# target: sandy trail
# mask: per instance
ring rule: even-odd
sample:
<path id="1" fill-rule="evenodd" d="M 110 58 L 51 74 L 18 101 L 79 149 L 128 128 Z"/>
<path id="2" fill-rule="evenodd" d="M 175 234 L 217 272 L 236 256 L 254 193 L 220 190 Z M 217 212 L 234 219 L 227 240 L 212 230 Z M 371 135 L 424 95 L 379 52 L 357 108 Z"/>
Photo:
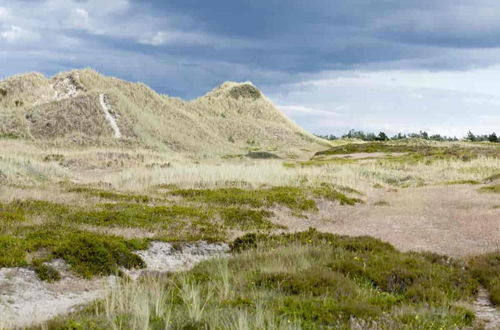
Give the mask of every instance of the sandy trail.
<path id="1" fill-rule="evenodd" d="M 478 294 L 477 300 L 474 304 L 474 311 L 476 315 L 479 320 L 483 321 L 484 325 L 484 329 L 489 330 L 500 329 L 500 309 L 494 307 L 489 299 L 488 292 L 483 288 L 481 288 Z"/>
<path id="2" fill-rule="evenodd" d="M 113 130 L 114 132 L 114 137 L 117 139 L 121 139 L 122 135 L 116 121 L 115 117 L 111 114 L 111 110 L 109 105 L 108 104 L 105 94 L 100 94 L 99 97 L 99 101 L 102 109 L 105 115 L 105 117 L 107 121 Z"/>

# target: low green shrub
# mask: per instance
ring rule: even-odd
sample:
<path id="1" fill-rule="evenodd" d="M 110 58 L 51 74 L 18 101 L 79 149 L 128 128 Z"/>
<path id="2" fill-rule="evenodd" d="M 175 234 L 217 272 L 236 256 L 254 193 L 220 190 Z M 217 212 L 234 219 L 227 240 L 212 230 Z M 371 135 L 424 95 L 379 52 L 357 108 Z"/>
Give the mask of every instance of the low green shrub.
<path id="1" fill-rule="evenodd" d="M 274 215 L 272 212 L 265 210 L 254 210 L 245 208 L 231 207 L 220 209 L 220 214 L 223 221 L 226 226 L 242 230 L 261 229 L 268 229 L 279 228 L 267 219 Z"/>
<path id="2" fill-rule="evenodd" d="M 38 264 L 34 266 L 34 270 L 35 272 L 42 281 L 51 282 L 55 282 L 60 280 L 61 276 L 59 272 L 54 268 L 48 265 L 44 264 Z"/>
<path id="3" fill-rule="evenodd" d="M 470 270 L 472 273 L 489 292 L 490 294 L 490 299 L 493 304 L 500 306 L 500 251 L 496 252 L 474 257 L 470 259 L 469 264 Z"/>
<path id="4" fill-rule="evenodd" d="M 250 152 L 246 154 L 246 157 L 253 159 L 280 159 L 280 157 L 275 154 L 268 152 L 260 151 L 256 151 L 254 152 Z"/>
<path id="5" fill-rule="evenodd" d="M 129 241 L 115 237 L 102 237 L 88 233 L 73 233 L 68 235 L 67 239 L 54 249 L 53 253 L 55 257 L 62 258 L 70 264 L 73 270 L 82 276 L 88 278 L 97 275 L 108 275 L 118 273 L 120 266 L 127 268 L 145 268 L 145 263 L 141 258 L 132 251 L 146 248 L 144 242 L 131 240 Z"/>

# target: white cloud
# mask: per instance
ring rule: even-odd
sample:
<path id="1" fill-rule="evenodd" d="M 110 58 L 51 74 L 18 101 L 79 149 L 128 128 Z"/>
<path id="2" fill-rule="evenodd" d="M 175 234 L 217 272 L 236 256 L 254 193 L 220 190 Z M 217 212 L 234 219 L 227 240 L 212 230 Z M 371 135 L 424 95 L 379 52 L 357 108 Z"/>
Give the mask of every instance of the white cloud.
<path id="1" fill-rule="evenodd" d="M 202 46 L 213 45 L 223 47 L 230 45 L 237 45 L 245 48 L 245 43 L 238 40 L 234 40 L 212 36 L 203 33 L 195 32 L 189 32 L 171 29 L 166 31 L 159 31 L 155 33 L 148 33 L 138 39 L 139 43 L 153 46 L 172 45 L 197 45 Z"/>
<path id="2" fill-rule="evenodd" d="M 75 18 L 82 24 L 88 24 L 90 20 L 89 12 L 86 10 L 81 8 L 77 8 L 74 12 L 75 12 Z"/>
<path id="3" fill-rule="evenodd" d="M 2 18 L 7 17 L 9 13 L 8 9 L 4 7 L 0 7 L 0 18 Z"/>
<path id="4" fill-rule="evenodd" d="M 333 111 L 336 109 L 330 110 L 317 109 L 315 108 L 298 105 L 278 105 L 277 107 L 287 113 L 294 113 L 302 115 L 321 115 L 333 117 L 337 117 L 339 115 Z"/>
<path id="5" fill-rule="evenodd" d="M 340 134 L 352 128 L 373 131 L 383 130 L 390 134 L 423 130 L 434 133 L 462 136 L 469 130 L 483 134 L 499 131 L 500 115 L 500 92 L 496 83 L 500 74 L 500 66 L 487 69 L 479 69 L 467 71 L 439 72 L 415 71 L 385 71 L 369 72 L 358 71 L 329 73 L 333 77 L 327 79 L 328 73 L 322 73 L 322 79 L 310 80 L 282 86 L 282 92 L 269 95 L 288 115 L 311 131 L 323 134 Z"/>
<path id="6" fill-rule="evenodd" d="M 11 25 L 10 27 L 9 27 L 1 33 L 0 32 L 0 36 L 8 42 L 13 43 L 29 41 L 40 38 L 39 37 L 37 33 L 29 31 L 18 26 Z"/>

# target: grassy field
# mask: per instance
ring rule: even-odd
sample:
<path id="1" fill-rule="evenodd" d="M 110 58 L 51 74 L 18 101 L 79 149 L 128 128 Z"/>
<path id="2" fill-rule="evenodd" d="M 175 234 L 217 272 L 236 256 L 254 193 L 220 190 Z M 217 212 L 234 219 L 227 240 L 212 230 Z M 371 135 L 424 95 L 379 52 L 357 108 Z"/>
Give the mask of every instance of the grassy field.
<path id="1" fill-rule="evenodd" d="M 203 328 L 225 329 L 302 328 L 394 328 L 451 329 L 477 325 L 471 305 L 480 285 L 489 290 L 493 304 L 499 304 L 500 243 L 499 220 L 500 145 L 484 143 L 439 143 L 419 140 L 381 143 L 338 142 L 337 146 L 314 155 L 305 151 L 297 158 L 282 159 L 246 157 L 244 153 L 213 158 L 172 155 L 150 149 L 82 147 L 68 149 L 3 137 L 0 146 L 0 267 L 29 267 L 44 281 L 58 281 L 59 273 L 44 262 L 61 258 L 81 277 L 92 278 L 119 273 L 122 268 L 140 268 L 146 265 L 133 251 L 147 248 L 150 241 L 183 242 L 204 241 L 232 243 L 232 253 L 228 258 L 206 261 L 190 271 L 177 274 L 147 277 L 135 282 L 124 277 L 106 298 L 79 312 L 50 321 L 48 327 L 72 329 L 115 328 L 159 329 L 167 327 L 188 329 Z"/>

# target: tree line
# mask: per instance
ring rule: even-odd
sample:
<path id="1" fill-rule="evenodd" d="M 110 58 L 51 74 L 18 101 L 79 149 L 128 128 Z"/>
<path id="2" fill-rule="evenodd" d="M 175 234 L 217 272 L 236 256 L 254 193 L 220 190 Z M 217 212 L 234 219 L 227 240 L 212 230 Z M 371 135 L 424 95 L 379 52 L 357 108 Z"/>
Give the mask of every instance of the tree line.
<path id="1" fill-rule="evenodd" d="M 420 139 L 436 141 L 461 141 L 459 140 L 474 142 L 484 142 L 488 141 L 494 143 L 499 143 L 500 139 L 495 132 L 490 134 L 478 135 L 474 134 L 470 131 L 465 135 L 467 136 L 461 138 L 453 137 L 437 134 L 433 134 L 431 135 L 425 131 L 421 131 L 417 133 L 399 133 L 391 137 L 382 131 L 377 134 L 371 132 L 367 133 L 360 130 L 351 129 L 349 132 L 341 136 L 329 135 L 317 135 L 317 136 L 328 140 L 347 139 L 359 139 L 365 141 L 382 141 L 397 140 L 412 139 L 416 138 Z"/>

